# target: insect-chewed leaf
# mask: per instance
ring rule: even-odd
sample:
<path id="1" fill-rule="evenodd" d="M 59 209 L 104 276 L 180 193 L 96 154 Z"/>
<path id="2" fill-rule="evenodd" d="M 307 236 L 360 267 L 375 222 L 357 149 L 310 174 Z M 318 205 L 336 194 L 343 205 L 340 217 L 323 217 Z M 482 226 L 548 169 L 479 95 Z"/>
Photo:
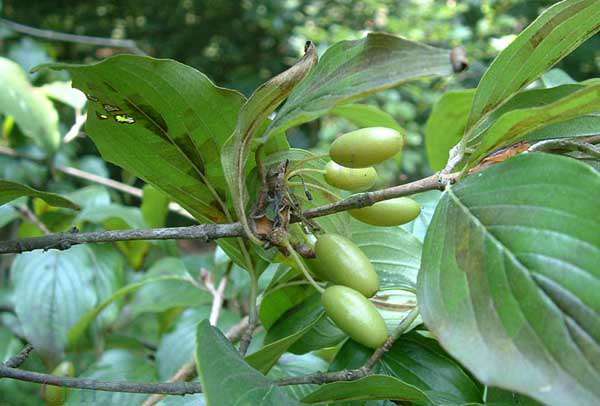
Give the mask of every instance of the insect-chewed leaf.
<path id="1" fill-rule="evenodd" d="M 245 99 L 239 92 L 215 86 L 205 75 L 190 67 L 174 61 L 131 55 L 119 55 L 91 65 L 51 64 L 46 67 L 67 70 L 73 77 L 73 86 L 86 93 L 88 101 L 86 131 L 98 147 L 104 159 L 122 167 L 168 195 L 203 223 L 209 222 L 220 223 L 229 221 L 226 203 L 228 189 L 221 164 L 221 150 L 226 140 L 234 130 L 239 111 Z M 237 263 L 242 264 L 244 259 L 233 239 L 222 239 L 218 242 Z"/>
<path id="2" fill-rule="evenodd" d="M 86 131 L 98 147 L 104 158 L 124 168 L 161 190 L 183 206 L 201 222 L 226 222 L 223 206 L 227 189 L 220 161 L 220 151 L 225 141 L 233 131 L 239 110 L 245 98 L 235 91 L 217 87 L 203 74 L 192 68 L 171 60 L 163 60 L 131 55 L 119 55 L 91 65 L 77 65 L 55 64 L 49 68 L 67 70 L 73 76 L 73 86 L 83 91 L 88 99 L 88 110 Z"/>

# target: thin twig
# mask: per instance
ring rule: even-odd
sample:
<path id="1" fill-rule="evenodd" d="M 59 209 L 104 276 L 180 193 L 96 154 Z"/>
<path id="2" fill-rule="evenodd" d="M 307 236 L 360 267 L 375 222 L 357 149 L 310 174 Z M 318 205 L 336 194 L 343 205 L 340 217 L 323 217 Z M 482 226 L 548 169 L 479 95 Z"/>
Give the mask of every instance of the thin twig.
<path id="1" fill-rule="evenodd" d="M 93 379 L 62 377 L 17 369 L 0 364 L 0 378 L 7 378 L 49 385 L 73 388 L 115 392 L 179 395 L 202 393 L 202 388 L 200 382 L 166 382 L 156 383 L 122 382 L 101 381 Z M 396 331 L 380 349 L 376 350 L 366 363 L 359 369 L 328 373 L 319 373 L 302 376 L 286 378 L 275 381 L 278 386 L 304 384 L 322 384 L 331 382 L 356 380 L 369 375 L 373 367 L 393 344 L 394 340 L 400 335 L 412 324 L 418 313 L 415 309 L 401 322 Z"/>
<path id="2" fill-rule="evenodd" d="M 0 242 L 0 254 L 19 253 L 40 249 L 55 249 L 64 250 L 78 244 L 139 240 L 166 240 L 179 239 L 200 240 L 206 242 L 225 237 L 237 237 L 243 232 L 239 223 L 229 224 L 203 224 L 185 227 L 179 227 L 147 229 L 104 231 L 81 233 L 65 232 L 41 236 Z"/>
<path id="3" fill-rule="evenodd" d="M 284 246 L 287 250 L 296 264 L 300 269 L 304 276 L 307 280 L 319 293 L 323 293 L 324 289 L 315 281 L 306 267 L 303 261 L 299 255 L 287 239 L 284 241 Z"/>
<path id="4" fill-rule="evenodd" d="M 226 274 L 221 280 L 218 286 L 214 291 L 213 296 L 213 300 L 210 314 L 209 319 L 209 323 L 215 327 L 220 316 L 223 305 L 224 298 L 224 294 L 227 284 L 228 278 Z"/>
<path id="5" fill-rule="evenodd" d="M 245 356 L 252 340 L 253 334 L 257 327 L 258 321 L 256 315 L 252 321 L 250 317 L 249 318 L 248 325 L 240 339 L 239 351 L 242 356 Z M 254 302 L 251 297 L 249 302 L 250 308 L 252 309 L 252 304 L 257 302 L 255 297 Z M 250 312 L 249 316 L 252 314 L 252 310 Z M 256 307 L 256 304 L 253 305 Z"/>
<path id="6" fill-rule="evenodd" d="M 32 223 L 46 235 L 50 235 L 51 233 L 47 226 L 25 205 L 16 205 L 12 206 L 20 213 L 20 215 L 24 218 Z"/>
<path id="7" fill-rule="evenodd" d="M 72 167 L 59 165 L 55 165 L 54 169 L 67 175 L 102 185 L 125 193 L 141 199 L 143 196 L 143 190 L 126 184 Z M 44 159 L 39 158 L 24 154 L 21 153 L 11 148 L 3 146 L 0 146 L 0 154 L 16 158 L 29 160 L 33 162 L 44 163 Z M 171 202 L 169 205 L 169 210 L 188 218 L 193 219 L 195 218 L 193 216 L 177 203 Z"/>
<path id="8" fill-rule="evenodd" d="M 39 249 L 67 249 L 76 244 L 136 240 L 189 239 L 200 239 L 207 242 L 215 239 L 227 237 L 241 237 L 245 235 L 240 223 L 230 223 L 226 224 L 204 224 L 186 227 L 166 228 L 139 230 L 122 230 L 85 233 L 59 233 L 46 236 L 0 242 L 0 254 L 17 253 Z M 440 176 L 434 175 L 417 181 L 376 191 L 356 194 L 334 203 L 307 210 L 303 216 L 307 218 L 314 218 L 333 214 L 350 209 L 368 206 L 380 201 L 408 195 L 429 190 L 439 190 L 444 188 L 444 183 L 440 181 Z M 451 180 L 454 175 L 450 175 L 446 178 Z M 294 223 L 300 219 L 292 219 Z"/>
<path id="9" fill-rule="evenodd" d="M 116 39 L 92 36 L 78 35 L 36 28 L 15 22 L 0 17 L 0 22 L 12 30 L 27 35 L 48 40 L 55 41 L 78 43 L 92 45 L 127 49 L 138 55 L 144 55 L 147 54 L 139 48 L 134 40 L 126 39 Z"/>
<path id="10" fill-rule="evenodd" d="M 395 186 L 371 192 L 365 192 L 352 195 L 335 203 L 330 204 L 307 210 L 302 214 L 307 218 L 312 218 L 324 216 L 356 208 L 370 206 L 380 201 L 392 199 L 430 190 L 443 190 L 445 186 L 440 176 L 436 174 L 407 184 Z M 454 175 L 449 175 L 445 178 L 452 180 Z"/>
<path id="11" fill-rule="evenodd" d="M 11 368 L 17 368 L 23 364 L 26 361 L 30 354 L 34 349 L 33 345 L 26 344 L 24 348 L 16 355 L 12 357 L 5 362 L 4 361 L 4 366 Z"/>
<path id="12" fill-rule="evenodd" d="M 386 341 L 383 346 L 382 346 L 376 350 L 361 369 L 368 373 L 372 370 L 375 365 L 383 356 L 393 345 L 396 340 L 403 334 L 405 333 L 419 315 L 419 311 L 417 307 L 413 308 L 399 324 L 396 328 L 393 333 Z"/>
<path id="13" fill-rule="evenodd" d="M 92 379 L 64 377 L 12 368 L 8 367 L 4 365 L 0 365 L 0 378 L 8 378 L 35 383 L 72 388 L 114 392 L 139 393 L 146 393 L 151 394 L 156 393 L 172 395 L 181 395 L 201 393 L 202 389 L 199 382 L 148 383 L 138 382 L 127 382 L 103 381 Z"/>
<path id="14" fill-rule="evenodd" d="M 317 384 L 319 385 L 333 382 L 344 381 L 351 381 L 363 378 L 371 374 L 372 369 L 383 356 L 393 345 L 396 340 L 409 328 L 419 314 L 416 307 L 403 319 L 394 332 L 386 341 L 383 346 L 377 349 L 366 362 L 363 366 L 357 369 L 326 373 L 322 372 L 301 376 L 285 378 L 278 380 L 277 384 L 281 386 L 307 384 Z"/>

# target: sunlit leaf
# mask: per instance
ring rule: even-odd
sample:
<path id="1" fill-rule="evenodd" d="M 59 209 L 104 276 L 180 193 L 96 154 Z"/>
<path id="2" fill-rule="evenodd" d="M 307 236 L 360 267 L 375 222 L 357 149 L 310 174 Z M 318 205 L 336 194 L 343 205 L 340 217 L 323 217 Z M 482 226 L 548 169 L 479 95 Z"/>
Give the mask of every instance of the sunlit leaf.
<path id="1" fill-rule="evenodd" d="M 428 119 L 425 131 L 425 144 L 429 163 L 432 169 L 437 170 L 443 169 L 448 161 L 450 149 L 461 140 L 467 123 L 468 115 L 474 96 L 474 89 L 447 92 L 436 102 Z"/>
<path id="2" fill-rule="evenodd" d="M 0 57 L 0 114 L 13 117 L 16 123 L 24 134 L 29 137 L 37 144 L 50 152 L 56 150 L 60 143 L 60 135 L 58 125 L 58 115 L 54 107 L 44 94 L 38 91 L 30 84 L 23 69 L 16 63 L 8 59 Z"/>
<path id="3" fill-rule="evenodd" d="M 537 78 L 599 30 L 600 4 L 597 0 L 564 0 L 553 5 L 540 15 L 535 21 L 522 31 L 514 41 L 498 55 L 479 83 L 469 117 L 467 127 L 471 128 L 486 114 L 500 106 L 518 91 Z"/>
<path id="4" fill-rule="evenodd" d="M 470 156 L 470 161 L 474 163 L 488 152 L 508 144 L 522 140 L 530 132 L 555 123 L 561 122 L 591 113 L 600 112 L 600 84 L 586 86 L 579 90 L 573 92 L 550 103 L 537 107 L 516 108 L 500 116 L 480 137 L 479 146 Z M 551 89 L 544 90 L 543 92 L 552 92 L 562 88 L 556 87 Z M 576 85 L 566 85 L 572 88 Z"/>

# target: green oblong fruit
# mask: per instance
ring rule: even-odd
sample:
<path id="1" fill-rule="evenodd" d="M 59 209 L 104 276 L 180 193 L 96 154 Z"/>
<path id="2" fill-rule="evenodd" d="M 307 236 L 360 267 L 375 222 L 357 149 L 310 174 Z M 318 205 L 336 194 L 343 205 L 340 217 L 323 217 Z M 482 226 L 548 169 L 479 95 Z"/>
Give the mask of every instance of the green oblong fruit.
<path id="1" fill-rule="evenodd" d="M 400 151 L 403 145 L 403 138 L 401 133 L 393 129 L 382 127 L 370 127 L 357 130 L 344 134 L 335 140 L 332 144 L 329 152 L 331 159 L 340 165 L 350 168 L 365 168 L 381 162 L 392 157 Z"/>
<path id="2" fill-rule="evenodd" d="M 45 400 L 47 405 L 52 406 L 60 406 L 64 404 L 66 400 L 68 392 L 68 389 L 64 387 L 53 386 L 49 385 L 43 385 L 42 388 L 43 396 Z M 73 363 L 68 361 L 63 361 L 52 371 L 52 375 L 63 377 L 73 377 L 75 374 L 75 369 Z"/>
<path id="3" fill-rule="evenodd" d="M 382 317 L 371 302 L 358 292 L 345 286 L 336 285 L 328 288 L 322 294 L 322 303 L 326 313 L 338 327 L 350 336 L 354 340 L 366 346 L 374 349 L 381 347 L 389 336 L 386 325 Z"/>
<path id="4" fill-rule="evenodd" d="M 411 221 L 418 217 L 422 208 L 419 203 L 409 198 L 401 197 L 379 202 L 371 206 L 358 209 L 349 210 L 350 215 L 361 222 L 372 225 L 385 227 L 402 225 Z"/>
<path id="5" fill-rule="evenodd" d="M 325 168 L 325 179 L 328 184 L 337 188 L 350 191 L 361 191 L 370 188 L 375 182 L 377 178 L 377 172 L 373 167 L 361 168 L 349 168 L 339 165 L 333 161 L 330 161 Z"/>
<path id="6" fill-rule="evenodd" d="M 316 258 L 309 263 L 316 268 L 314 273 L 323 279 L 338 285 L 343 285 L 351 288 L 361 293 L 366 297 L 372 297 L 379 289 L 379 278 L 368 258 L 358 246 L 348 239 L 336 234 L 325 234 L 318 237 L 315 247 Z"/>

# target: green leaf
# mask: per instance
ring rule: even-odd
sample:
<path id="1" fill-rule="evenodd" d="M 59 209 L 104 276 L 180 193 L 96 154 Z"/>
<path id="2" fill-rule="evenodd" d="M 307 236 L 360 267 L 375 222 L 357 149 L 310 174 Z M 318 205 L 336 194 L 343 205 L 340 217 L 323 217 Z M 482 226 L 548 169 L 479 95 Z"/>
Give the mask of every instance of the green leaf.
<path id="1" fill-rule="evenodd" d="M 23 133 L 41 147 L 50 152 L 55 151 L 60 143 L 60 135 L 58 125 L 58 115 L 52 103 L 41 93 L 30 84 L 23 69 L 16 63 L 8 59 L 0 57 L 0 115 L 12 116 Z"/>
<path id="2" fill-rule="evenodd" d="M 417 388 L 391 376 L 383 375 L 372 375 L 353 381 L 340 382 L 336 382 L 323 385 L 309 395 L 302 399 L 302 403 L 320 403 L 359 400 L 369 400 L 386 399 L 413 402 L 417 404 L 437 404 L 433 400 L 435 399 Z"/>
<path id="3" fill-rule="evenodd" d="M 238 218 L 249 235 L 253 235 L 249 227 L 245 214 L 248 194 L 246 187 L 246 166 L 252 145 L 252 141 L 261 129 L 268 117 L 290 93 L 296 84 L 301 81 L 317 62 L 317 57 L 316 49 L 312 43 L 307 43 L 305 55 L 292 67 L 269 80 L 258 88 L 241 108 L 235 130 L 224 146 L 221 160 L 224 173 L 230 189 L 233 205 Z"/>
<path id="4" fill-rule="evenodd" d="M 174 61 L 131 55 L 119 55 L 91 65 L 78 65 L 56 64 L 45 66 L 59 70 L 67 70 L 73 78 L 73 86 L 83 91 L 88 97 L 88 109 L 86 131 L 97 146 L 104 159 L 124 168 L 170 196 L 202 222 L 226 222 L 223 197 L 227 190 L 220 163 L 220 149 L 235 127 L 236 119 L 245 97 L 234 91 L 217 87 L 203 74 L 192 68 Z"/>
<path id="5" fill-rule="evenodd" d="M 425 133 L 425 144 L 429 163 L 432 169 L 437 171 L 443 169 L 448 161 L 450 149 L 461 140 L 467 123 L 468 116 L 472 103 L 474 95 L 474 89 L 470 89 L 445 93 L 435 104 L 426 124 Z"/>
<path id="6" fill-rule="evenodd" d="M 591 114 L 579 117 L 546 126 L 528 133 L 523 138 L 528 141 L 534 141 L 555 138 L 567 138 L 596 135 L 600 126 L 600 114 Z"/>
<path id="7" fill-rule="evenodd" d="M 555 4 L 542 13 L 537 19 L 518 35 L 516 39 L 498 55 L 482 78 L 477 89 L 468 121 L 467 127 L 471 128 L 486 114 L 500 106 L 521 89 L 534 80 L 599 30 L 600 4 L 597 0 L 566 0 Z"/>
<path id="8" fill-rule="evenodd" d="M 309 286 L 301 281 L 295 281 L 293 284 L 274 287 L 264 295 L 260 303 L 259 316 L 263 327 L 267 330 L 289 309 L 299 304 L 315 292 Z"/>
<path id="9" fill-rule="evenodd" d="M 217 328 L 212 327 L 206 319 L 199 324 L 197 331 L 196 361 L 198 368 L 198 372 L 207 401 L 207 405 L 217 405 L 222 406 L 247 404 L 252 405 L 276 405 L 281 406 L 296 405 L 300 403 L 289 397 L 284 391 L 263 375 L 251 367 L 243 360 L 238 352 Z"/>
<path id="10" fill-rule="evenodd" d="M 331 319 L 327 317 L 320 317 L 316 324 L 308 331 L 303 334 L 289 349 L 289 352 L 295 354 L 304 354 L 326 348 L 331 348 L 336 346 L 348 337 L 346 333 L 339 329 Z M 320 309 L 322 313 L 324 311 L 321 305 Z M 320 296 L 318 296 L 319 302 L 320 304 Z"/>
<path id="11" fill-rule="evenodd" d="M 17 219 L 21 218 L 20 213 L 13 206 L 8 204 L 3 204 L 5 205 L 0 205 L 0 228 L 4 227 L 13 221 Z"/>
<path id="12" fill-rule="evenodd" d="M 432 391 L 445 394 L 449 397 L 454 397 L 459 403 L 480 402 L 482 398 L 482 390 L 476 382 L 432 339 L 427 338 L 416 332 L 411 332 L 400 337 L 391 348 L 374 367 L 374 373 L 392 376 L 425 392 Z M 361 368 L 374 351 L 350 339 L 340 349 L 330 367 L 329 371 L 336 371 Z"/>
<path id="13" fill-rule="evenodd" d="M 72 325 L 68 332 L 68 341 L 72 347 L 76 345 L 92 322 L 108 307 L 114 302 L 123 298 L 128 294 L 133 292 L 148 284 L 155 283 L 167 280 L 171 280 L 175 279 L 180 280 L 187 280 L 179 275 L 166 275 L 127 285 L 116 291 L 109 297 L 99 304 L 91 308 L 80 317 L 74 325 Z"/>
<path id="14" fill-rule="evenodd" d="M 282 132 L 289 128 L 318 118 L 337 106 L 361 99 L 369 95 L 398 85 L 405 82 L 425 77 L 450 75 L 452 71 L 448 50 L 443 50 L 383 33 L 372 33 L 360 40 L 339 42 L 327 50 L 316 67 L 301 84 L 296 87 L 267 130 L 267 135 Z"/>
<path id="15" fill-rule="evenodd" d="M 356 221 L 352 221 L 352 241 L 366 254 L 379 276 L 381 290 L 392 289 L 406 289 L 414 292 L 416 286 L 417 275 L 420 265 L 422 243 L 414 236 L 400 227 L 375 227 Z"/>
<path id="16" fill-rule="evenodd" d="M 4 204 L 20 197 L 25 196 L 40 198 L 50 205 L 58 207 L 61 207 L 73 209 L 79 209 L 78 205 L 68 199 L 56 194 L 47 192 L 39 191 L 24 185 L 18 183 L 5 180 L 0 180 L 0 205 Z"/>
<path id="17" fill-rule="evenodd" d="M 40 403 L 39 389 L 39 385 L 34 383 L 9 379 L 2 379 L 0 382 L 0 392 L 2 395 L 2 403 L 6 405 L 35 405 Z M 23 348 L 23 343 L 9 330 L 1 325 L 0 330 L 0 362 L 4 362 L 13 356 L 17 355 Z M 36 365 L 31 363 L 32 359 L 36 355 L 32 354 L 26 363 L 22 368 L 31 369 L 32 365 Z M 43 364 L 39 361 L 40 366 L 43 367 Z M 1 322 L 6 323 L 5 319 Z"/>
<path id="18" fill-rule="evenodd" d="M 316 293 L 299 305 L 287 311 L 271 328 L 267 333 L 264 342 L 267 345 L 281 340 L 294 335 L 305 326 L 310 325 L 314 326 L 308 332 L 304 332 L 299 339 L 294 342 L 288 351 L 297 354 L 304 354 L 314 350 L 336 345 L 347 336 L 326 317 L 324 317 L 324 311 L 321 301 L 320 294 Z"/>
<path id="19" fill-rule="evenodd" d="M 434 212 L 442 193 L 436 190 L 429 191 L 417 194 L 411 196 L 412 199 L 418 202 L 421 206 L 421 211 L 418 217 L 411 222 L 402 226 L 402 228 L 414 235 L 419 241 L 423 242 L 428 228 L 434 213 Z"/>
<path id="20" fill-rule="evenodd" d="M 275 365 L 280 357 L 284 353 L 316 324 L 324 315 L 316 319 L 315 319 L 304 325 L 297 326 L 297 331 L 292 334 L 273 342 L 268 343 L 259 350 L 246 356 L 245 360 L 248 364 L 264 374 L 268 373 L 271 368 Z"/>
<path id="21" fill-rule="evenodd" d="M 147 356 L 133 353 L 123 350 L 117 350 L 113 349 L 102 353 L 101 357 L 82 374 L 77 377 L 106 381 L 150 382 L 156 380 L 156 375 L 154 366 Z M 95 405 L 128 405 L 141 404 L 144 400 L 148 398 L 148 394 L 141 394 L 70 389 L 66 405 L 97 404 Z"/>
<path id="22" fill-rule="evenodd" d="M 362 104 L 347 104 L 335 107 L 331 110 L 330 114 L 345 118 L 359 128 L 374 127 L 385 127 L 394 129 L 405 134 L 405 131 L 397 122 L 392 115 L 382 110 L 377 106 Z"/>
<path id="23" fill-rule="evenodd" d="M 198 325 L 201 321 L 209 319 L 210 314 L 210 306 L 202 306 L 185 310 L 176 322 L 172 330 L 162 336 L 156 352 L 156 361 L 160 380 L 167 380 L 173 376 L 182 366 L 193 359 L 196 346 L 196 334 Z M 221 316 L 218 323 L 219 328 L 224 329 L 228 329 L 240 319 L 235 316 L 226 310 L 222 310 Z"/>
<path id="24" fill-rule="evenodd" d="M 182 396 L 174 395 L 167 396 L 158 404 L 161 406 L 205 406 L 206 404 L 205 398 L 204 394 L 200 393 L 196 394 Z"/>
<path id="25" fill-rule="evenodd" d="M 97 301 L 101 302 L 113 295 L 116 291 L 124 285 L 125 279 L 125 262 L 123 257 L 111 244 L 95 244 L 87 246 L 90 250 L 90 257 L 95 269 L 100 271 L 95 273 L 92 283 L 97 294 Z M 97 320 L 101 328 L 107 326 L 118 318 L 120 309 L 118 303 L 114 303 L 103 311 Z"/>
<path id="26" fill-rule="evenodd" d="M 425 391 L 434 391 L 448 394 L 466 403 L 471 402 L 477 402 L 482 400 L 482 388 L 462 369 L 460 365 L 447 354 L 433 339 L 427 338 L 416 332 L 412 332 L 401 336 L 384 356 L 381 362 L 381 370 L 394 376 Z"/>
<path id="27" fill-rule="evenodd" d="M 7 329 L 4 327 L 0 327 L 0 362 L 4 363 L 9 359 L 19 353 L 23 346 L 21 342 Z"/>
<path id="28" fill-rule="evenodd" d="M 143 188 L 143 192 L 142 203 L 140 208 L 144 219 L 150 228 L 164 227 L 165 225 L 169 209 L 169 198 L 163 193 L 155 188 L 151 185 L 145 185 Z"/>
<path id="29" fill-rule="evenodd" d="M 517 94 L 500 107 L 481 119 L 477 127 L 471 133 L 467 146 L 471 147 L 476 146 L 492 127 L 507 114 L 517 110 L 522 110 L 528 108 L 544 107 L 560 101 L 560 100 L 572 95 L 577 91 L 584 90 L 591 84 L 585 84 L 578 83 L 558 86 L 547 89 L 535 89 L 523 91 Z"/>
<path id="30" fill-rule="evenodd" d="M 491 125 L 481 136 L 481 143 L 469 158 L 471 163 L 475 163 L 485 154 L 502 146 L 522 140 L 526 134 L 533 131 L 558 122 L 564 121 L 591 113 L 600 112 L 600 84 L 585 87 L 553 102 L 539 107 L 518 108 L 504 114 Z M 545 89 L 545 92 L 553 91 L 560 88 Z"/>
<path id="31" fill-rule="evenodd" d="M 444 194 L 437 208 L 426 238 L 418 285 L 418 303 L 425 323 L 446 350 L 487 385 L 496 386 L 526 394 L 542 402 L 562 404 L 597 404 L 600 399 L 600 389 L 597 384 L 600 378 L 600 327 L 598 323 L 600 278 L 600 243 L 598 205 L 600 198 L 600 175 L 591 168 L 572 159 L 548 154 L 535 153 L 518 156 L 465 179 Z"/>
<path id="32" fill-rule="evenodd" d="M 540 406 L 540 403 L 532 399 L 520 394 L 493 387 L 488 387 L 486 393 L 485 405 L 494 406 L 494 405 L 501 406 Z"/>
<path id="33" fill-rule="evenodd" d="M 105 270 L 94 264 L 88 247 L 84 246 L 75 246 L 66 251 L 51 250 L 47 252 L 37 251 L 21 254 L 15 260 L 11 268 L 11 274 L 15 288 L 15 297 L 19 298 L 15 304 L 15 310 L 26 338 L 44 358 L 55 361 L 61 358 L 67 343 L 67 333 L 86 312 L 96 306 L 97 296 L 92 281 L 96 274 Z"/>
<path id="34" fill-rule="evenodd" d="M 156 262 L 147 272 L 142 282 L 149 280 L 163 279 L 154 283 L 148 283 L 141 287 L 135 294 L 131 303 L 130 308 L 133 316 L 137 316 L 146 312 L 162 312 L 175 307 L 195 307 L 212 302 L 212 295 L 206 290 L 202 288 L 198 284 L 188 272 L 183 262 L 178 258 L 167 257 Z M 163 278 L 164 277 L 174 277 L 172 278 Z"/>

